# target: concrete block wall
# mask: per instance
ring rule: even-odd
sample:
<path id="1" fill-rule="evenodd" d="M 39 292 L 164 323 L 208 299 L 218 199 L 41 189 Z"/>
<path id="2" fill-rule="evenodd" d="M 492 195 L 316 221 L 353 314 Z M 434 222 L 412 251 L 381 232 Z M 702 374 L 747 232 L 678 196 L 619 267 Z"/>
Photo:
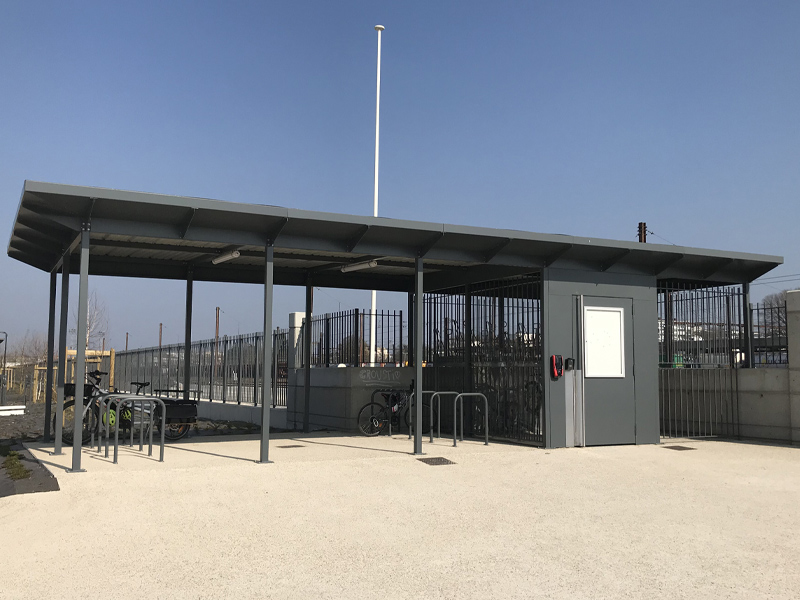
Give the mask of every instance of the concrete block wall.
<path id="1" fill-rule="evenodd" d="M 800 444 L 800 291 L 789 291 L 787 295 L 787 324 L 789 369 L 788 367 L 789 385 L 789 408 L 791 432 L 791 442 Z"/>
<path id="2" fill-rule="evenodd" d="M 407 367 L 379 367 L 373 368 L 344 367 L 340 368 L 311 368 L 311 389 L 309 419 L 311 429 L 334 429 L 344 431 L 357 431 L 357 415 L 362 406 L 369 402 L 373 390 L 383 388 L 408 389 L 414 376 L 414 369 Z M 287 428 L 299 430 L 303 428 L 304 400 L 304 369 L 290 369 L 288 379 L 287 402 Z M 375 398 L 380 402 L 384 400 Z"/>
<path id="3" fill-rule="evenodd" d="M 742 437 L 800 444 L 800 291 L 787 292 L 788 368 L 761 368 L 736 370 L 738 379 L 739 430 Z"/>

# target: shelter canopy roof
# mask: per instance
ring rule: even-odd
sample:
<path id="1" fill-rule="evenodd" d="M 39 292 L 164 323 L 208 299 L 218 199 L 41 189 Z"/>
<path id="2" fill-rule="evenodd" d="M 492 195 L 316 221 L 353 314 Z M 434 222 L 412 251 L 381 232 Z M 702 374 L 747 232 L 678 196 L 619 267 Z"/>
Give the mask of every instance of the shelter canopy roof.
<path id="1" fill-rule="evenodd" d="M 83 224 L 88 223 L 91 231 L 90 274 L 184 280 L 190 267 L 196 281 L 264 283 L 265 244 L 273 243 L 275 284 L 304 285 L 309 274 L 316 286 L 399 291 L 411 290 L 416 256 L 424 258 L 426 290 L 532 272 L 550 266 L 597 271 L 632 273 L 705 285 L 749 282 L 783 263 L 782 257 L 654 244 L 358 216 L 196 198 L 27 181 L 24 186 L 8 249 L 8 256 L 47 272 L 59 268 L 64 254 L 69 253 L 72 268 L 77 268 L 77 257 L 73 252 Z M 377 259 L 378 267 L 342 273 L 343 266 Z M 240 257 L 215 265 L 211 260 L 235 249 Z"/>

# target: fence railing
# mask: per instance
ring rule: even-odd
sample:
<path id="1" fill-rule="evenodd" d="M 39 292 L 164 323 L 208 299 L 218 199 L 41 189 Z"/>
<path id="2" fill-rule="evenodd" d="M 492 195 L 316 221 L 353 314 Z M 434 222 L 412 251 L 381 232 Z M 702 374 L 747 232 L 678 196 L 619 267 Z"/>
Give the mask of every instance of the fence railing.
<path id="1" fill-rule="evenodd" d="M 750 305 L 752 329 L 752 346 L 753 362 L 752 367 L 778 367 L 788 365 L 788 338 L 786 301 L 780 303 L 767 305 L 760 303 Z"/>
<path id="2" fill-rule="evenodd" d="M 784 366 L 788 364 L 788 339 L 785 301 L 776 304 L 752 303 L 745 308 L 744 293 L 740 286 L 727 286 L 703 288 L 683 287 L 679 285 L 659 285 L 658 305 L 659 365 L 663 368 L 759 367 Z"/>
<path id="3" fill-rule="evenodd" d="M 262 377 L 263 333 L 252 333 L 243 335 L 196 341 L 191 344 L 189 369 L 190 373 L 189 398 L 260 405 L 263 400 Z M 115 386 L 118 390 L 133 391 L 132 381 L 150 381 L 149 392 L 162 396 L 181 396 L 184 392 L 184 376 L 187 368 L 183 343 L 120 352 L 116 354 L 115 369 Z M 288 332 L 280 329 L 273 333 L 273 364 L 269 366 L 273 374 L 272 406 L 286 406 L 286 394 L 288 343 Z"/>
<path id="4" fill-rule="evenodd" d="M 404 364 L 407 360 L 407 345 L 402 311 L 378 311 L 372 316 L 369 311 L 355 310 L 313 316 L 311 322 L 311 368 L 369 365 L 369 339 L 372 319 L 376 327 L 376 364 Z M 263 397 L 262 380 L 263 333 L 235 335 L 192 342 L 191 353 L 189 398 L 260 405 Z M 118 352 L 116 356 L 114 370 L 115 388 L 124 391 L 133 391 L 132 381 L 150 381 L 148 391 L 161 396 L 181 396 L 184 392 L 184 375 L 187 368 L 183 343 Z M 273 364 L 269 366 L 273 374 L 273 406 L 286 406 L 289 364 L 303 367 L 303 336 L 306 327 L 302 325 L 296 345 L 289 331 L 280 329 L 273 333 Z M 290 362 L 289 352 L 295 353 Z"/>
<path id="5" fill-rule="evenodd" d="M 373 315 L 370 311 L 355 309 L 352 310 L 313 316 L 311 323 L 311 367 L 362 366 L 370 363 L 370 343 L 371 327 L 374 319 L 376 334 L 376 350 L 375 363 L 383 365 L 390 364 L 394 365 L 407 363 L 407 345 L 402 311 L 378 311 Z M 302 352 L 301 351 L 296 364 L 303 365 Z M 301 349 L 303 344 L 297 344 Z"/>

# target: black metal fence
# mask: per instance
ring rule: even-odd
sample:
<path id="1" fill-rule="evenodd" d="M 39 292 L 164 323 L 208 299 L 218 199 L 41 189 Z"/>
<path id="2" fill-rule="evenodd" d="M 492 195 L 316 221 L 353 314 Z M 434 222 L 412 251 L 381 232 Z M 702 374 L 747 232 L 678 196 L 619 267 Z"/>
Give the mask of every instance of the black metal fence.
<path id="1" fill-rule="evenodd" d="M 786 302 L 784 300 L 777 303 L 764 304 L 764 303 L 750 304 L 752 329 L 752 367 L 784 367 L 788 365 L 788 339 Z"/>
<path id="2" fill-rule="evenodd" d="M 367 310 L 352 310 L 313 316 L 311 324 L 311 367 L 363 366 L 370 363 L 370 343 L 371 327 L 374 319 L 376 332 L 376 347 L 375 363 L 381 365 L 405 365 L 408 359 L 407 328 L 403 321 L 403 311 L 378 310 L 373 314 Z M 303 364 L 302 358 L 299 357 L 297 364 Z"/>
<path id="3" fill-rule="evenodd" d="M 661 435 L 667 437 L 738 436 L 738 380 L 734 369 L 748 364 L 750 349 L 748 334 L 750 316 L 744 305 L 744 294 L 741 286 L 698 287 L 659 281 L 658 300 L 659 385 Z"/>
<path id="4" fill-rule="evenodd" d="M 249 334 L 198 341 L 191 343 L 190 385 L 189 390 L 190 398 L 260 405 L 263 399 L 262 379 L 263 333 Z M 135 391 L 134 381 L 149 382 L 148 391 L 163 396 L 181 396 L 184 391 L 184 376 L 186 367 L 183 344 L 172 345 L 117 352 L 115 363 L 115 385 L 118 390 Z M 273 373 L 273 406 L 286 406 L 286 396 L 288 349 L 288 335 L 286 330 L 277 330 L 273 335 L 273 363 L 270 367 Z"/>
<path id="5" fill-rule="evenodd" d="M 372 318 L 376 326 L 376 364 L 404 365 L 407 360 L 407 340 L 402 311 L 377 311 L 373 317 L 369 311 L 354 310 L 311 317 L 311 367 L 363 366 L 369 364 L 369 340 Z M 191 342 L 190 398 L 259 405 L 263 399 L 262 380 L 263 333 L 253 333 Z M 117 352 L 114 368 L 116 389 L 126 391 L 134 391 L 133 381 L 150 382 L 147 390 L 160 395 L 177 397 L 183 394 L 185 365 L 183 344 L 177 344 Z M 298 344 L 290 339 L 289 331 L 278 329 L 273 335 L 273 406 L 286 406 L 289 365 L 303 366 L 302 340 L 305 330 L 305 322 L 299 333 Z"/>
<path id="6" fill-rule="evenodd" d="M 541 296 L 541 275 L 536 274 L 460 287 L 425 295 L 425 321 L 423 346 L 424 370 L 424 389 L 439 391 L 482 392 L 489 400 L 489 433 L 491 437 L 535 444 L 543 444 L 543 374 Z M 445 402 L 442 406 L 443 430 L 452 420 L 452 406 Z M 467 430 L 479 435 L 482 424 L 467 414 Z"/>

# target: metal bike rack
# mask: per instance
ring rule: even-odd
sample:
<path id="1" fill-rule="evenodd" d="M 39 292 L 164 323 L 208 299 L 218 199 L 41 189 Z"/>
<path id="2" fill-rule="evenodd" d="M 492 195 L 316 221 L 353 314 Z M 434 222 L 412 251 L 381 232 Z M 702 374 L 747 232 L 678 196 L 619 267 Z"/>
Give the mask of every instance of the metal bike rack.
<path id="1" fill-rule="evenodd" d="M 411 411 L 414 406 L 414 404 L 416 397 L 416 391 L 412 391 L 409 396 L 409 405 L 408 410 Z M 428 391 L 422 390 L 421 395 L 424 403 L 425 394 L 436 394 L 432 391 Z M 411 440 L 412 438 L 412 427 L 410 422 L 408 433 L 408 439 Z"/>
<path id="2" fill-rule="evenodd" d="M 166 419 L 166 408 L 163 401 L 159 398 L 133 395 L 129 395 L 113 397 L 107 404 L 106 413 L 106 447 L 105 456 L 109 457 L 110 421 L 111 404 L 116 403 L 116 409 L 114 452 L 113 462 L 117 464 L 118 458 L 120 413 L 123 406 L 130 403 L 132 412 L 129 445 L 133 446 L 133 427 L 135 420 L 136 404 L 139 403 L 140 425 L 140 440 L 139 449 L 143 451 L 145 405 L 149 406 L 149 443 L 148 456 L 152 455 L 153 430 L 155 407 L 161 405 L 161 426 L 160 455 L 159 462 L 163 462 L 164 458 Z"/>
<path id="3" fill-rule="evenodd" d="M 409 412 L 414 405 L 416 391 L 411 392 L 409 400 Z M 431 391 L 427 391 L 423 390 L 421 392 L 423 404 L 424 406 L 424 400 L 425 394 L 431 394 L 435 396 L 437 392 Z M 412 439 L 412 428 L 410 424 L 408 435 L 408 440 Z M 431 432 L 433 427 L 432 420 L 432 407 L 431 410 Z M 432 443 L 432 437 L 431 440 Z"/>
<path id="4" fill-rule="evenodd" d="M 460 392 L 452 391 L 436 391 L 438 392 L 433 392 L 430 401 L 430 443 L 433 443 L 434 439 L 433 426 L 434 400 L 437 404 L 438 409 L 437 412 L 437 438 L 441 438 L 441 396 L 450 395 L 458 396 Z M 463 430 L 463 409 L 462 411 L 462 432 Z M 426 394 L 431 392 L 422 392 Z"/>
<path id="5" fill-rule="evenodd" d="M 457 408 L 459 400 L 461 400 L 461 441 L 463 441 L 464 429 L 463 421 L 464 409 L 463 398 L 468 397 L 478 397 L 483 398 L 485 405 L 484 419 L 485 445 L 489 445 L 488 426 L 488 411 L 489 413 L 488 401 L 485 395 L 481 393 L 474 392 L 472 393 L 461 393 L 456 396 L 454 400 L 454 421 L 453 442 L 453 446 L 457 447 L 457 416 L 458 412 Z"/>

